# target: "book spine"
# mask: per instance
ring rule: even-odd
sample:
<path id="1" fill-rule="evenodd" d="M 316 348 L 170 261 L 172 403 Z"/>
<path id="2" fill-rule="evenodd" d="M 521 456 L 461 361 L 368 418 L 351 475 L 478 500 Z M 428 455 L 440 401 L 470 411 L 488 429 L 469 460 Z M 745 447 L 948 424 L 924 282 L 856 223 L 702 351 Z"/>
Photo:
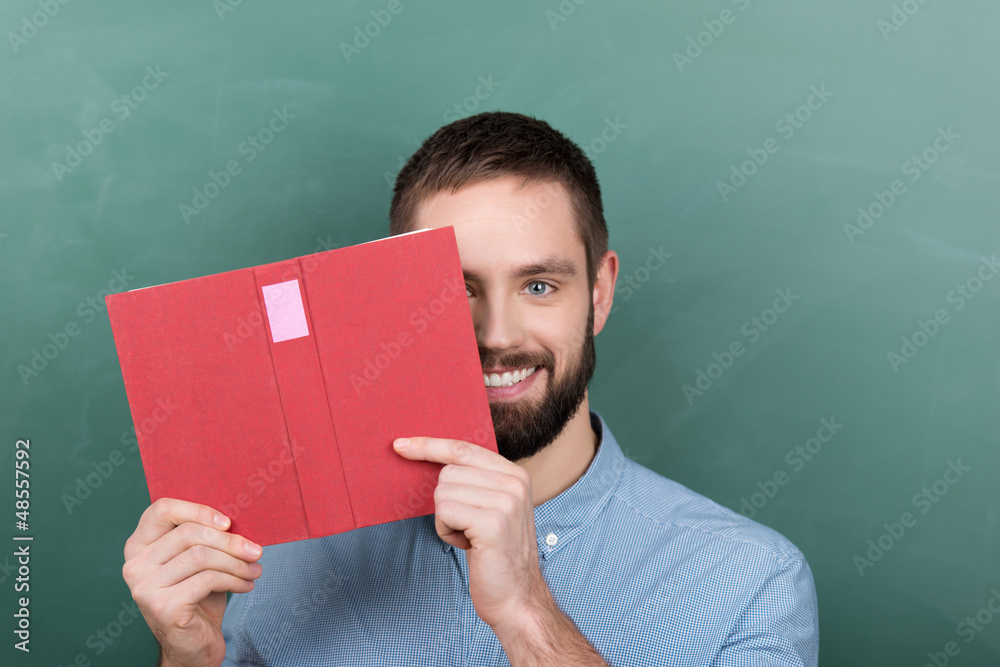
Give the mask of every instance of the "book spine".
<path id="1" fill-rule="evenodd" d="M 317 351 L 315 334 L 303 274 L 303 268 L 298 258 L 254 268 L 259 294 L 264 312 L 268 338 L 301 495 L 311 537 L 324 536 L 356 528 L 344 478 L 336 432 Z"/>

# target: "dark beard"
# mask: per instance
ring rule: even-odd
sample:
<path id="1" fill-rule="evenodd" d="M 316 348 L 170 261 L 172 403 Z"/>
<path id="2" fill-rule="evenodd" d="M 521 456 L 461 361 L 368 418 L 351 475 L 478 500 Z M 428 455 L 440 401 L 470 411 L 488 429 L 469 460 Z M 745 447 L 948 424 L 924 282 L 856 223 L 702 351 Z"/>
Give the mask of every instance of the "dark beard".
<path id="1" fill-rule="evenodd" d="M 533 358 L 515 354 L 502 359 L 487 359 L 480 355 L 484 368 L 500 366 L 521 368 L 535 366 L 543 367 L 548 371 L 547 390 L 538 403 L 523 398 L 516 401 L 490 402 L 490 409 L 499 453 L 513 462 L 531 456 L 551 444 L 560 434 L 583 402 L 588 384 L 593 375 L 596 365 L 593 329 L 594 308 L 591 302 L 583 343 L 577 357 L 562 378 L 552 378 L 554 360 Z"/>

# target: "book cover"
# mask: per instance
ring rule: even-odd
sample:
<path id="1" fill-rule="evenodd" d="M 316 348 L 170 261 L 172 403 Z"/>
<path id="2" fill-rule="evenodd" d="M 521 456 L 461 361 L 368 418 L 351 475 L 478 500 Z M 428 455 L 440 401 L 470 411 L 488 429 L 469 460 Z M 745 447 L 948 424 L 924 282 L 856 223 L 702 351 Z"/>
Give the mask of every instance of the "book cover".
<path id="1" fill-rule="evenodd" d="M 392 448 L 394 438 L 421 435 L 465 440 L 497 451 L 492 423 L 453 227 L 418 231 L 269 264 L 110 295 L 106 302 L 151 499 L 172 497 L 213 506 L 232 518 L 231 530 L 263 545 L 324 536 L 360 527 L 432 513 L 439 463 L 403 460 Z"/>

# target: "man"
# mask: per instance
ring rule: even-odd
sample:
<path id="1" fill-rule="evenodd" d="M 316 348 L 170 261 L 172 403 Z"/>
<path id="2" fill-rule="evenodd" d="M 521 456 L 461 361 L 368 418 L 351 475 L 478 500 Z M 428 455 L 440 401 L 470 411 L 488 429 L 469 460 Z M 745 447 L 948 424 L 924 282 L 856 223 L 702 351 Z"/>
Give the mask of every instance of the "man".
<path id="1" fill-rule="evenodd" d="M 595 170 L 580 148 L 543 122 L 519 114 L 483 113 L 442 127 L 422 145 L 399 174 L 390 213 L 392 234 L 425 227 L 454 226 L 500 455 L 471 444 L 418 433 L 394 443 L 400 456 L 444 463 L 434 492 L 435 514 L 306 541 L 261 548 L 225 531 L 230 522 L 211 508 L 163 499 L 149 507 L 126 546 L 123 574 L 160 644 L 164 666 L 241 665 L 816 665 L 818 645 L 817 612 L 812 575 L 801 553 L 787 539 L 625 458 L 602 417 L 590 409 L 586 391 L 596 363 L 593 339 L 607 323 L 618 272 L 618 256 L 609 249 Z M 227 608 L 225 591 L 237 593 Z"/>

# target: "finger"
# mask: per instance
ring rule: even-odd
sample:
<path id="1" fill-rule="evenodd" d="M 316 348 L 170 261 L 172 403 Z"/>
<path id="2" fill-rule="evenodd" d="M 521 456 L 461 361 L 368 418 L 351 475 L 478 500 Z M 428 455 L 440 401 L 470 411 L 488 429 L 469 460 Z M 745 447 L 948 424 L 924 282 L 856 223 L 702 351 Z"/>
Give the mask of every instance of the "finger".
<path id="1" fill-rule="evenodd" d="M 500 510 L 493 508 L 479 508 L 460 502 L 452 500 L 444 500 L 436 504 L 435 511 L 435 528 L 438 535 L 447 541 L 448 536 L 454 533 L 462 533 L 470 543 L 480 538 L 488 540 L 498 540 L 507 534 L 508 519 Z"/>
<path id="2" fill-rule="evenodd" d="M 434 492 L 435 506 L 446 501 L 461 503 L 470 507 L 481 509 L 495 509 L 511 515 L 522 513 L 524 509 L 523 499 L 495 489 L 482 486 L 448 482 L 450 483 L 439 483 Z"/>
<path id="3" fill-rule="evenodd" d="M 262 547 L 243 537 L 208 526 L 186 521 L 147 546 L 144 550 L 135 554 L 125 562 L 122 573 L 127 583 L 142 580 L 179 555 L 197 545 L 204 545 L 245 561 L 256 561 L 262 553 Z"/>
<path id="4" fill-rule="evenodd" d="M 522 498 L 531 497 L 531 479 L 528 473 L 517 465 L 515 470 L 501 472 L 456 464 L 448 464 L 441 469 L 438 475 L 438 485 L 452 483 L 473 486 L 500 491 Z"/>
<path id="5" fill-rule="evenodd" d="M 445 542 L 463 550 L 467 550 L 471 548 L 472 544 L 464 534 L 462 531 L 455 531 L 443 534 L 439 532 L 439 537 Z"/>
<path id="6" fill-rule="evenodd" d="M 154 544 L 156 553 L 154 560 L 158 565 L 166 562 L 178 554 L 196 545 L 205 545 L 227 553 L 232 556 L 247 561 L 256 561 L 262 555 L 262 547 L 242 536 L 195 523 L 185 523 L 164 536 Z"/>
<path id="7" fill-rule="evenodd" d="M 183 523 L 189 522 L 224 530 L 229 528 L 231 521 L 223 514 L 208 506 L 171 498 L 160 498 L 146 509 L 141 518 L 136 529 L 127 541 L 125 547 L 125 556 L 126 560 L 137 552 Z"/>
<path id="8" fill-rule="evenodd" d="M 154 571 L 146 580 L 146 584 L 155 589 L 163 589 L 172 587 L 195 575 L 205 571 L 212 571 L 230 575 L 249 581 L 258 578 L 262 571 L 262 566 L 255 562 L 251 563 L 214 548 L 199 543 L 182 552 Z"/>
<path id="9" fill-rule="evenodd" d="M 133 596 L 141 608 L 149 609 L 152 615 L 161 624 L 176 618 L 182 610 L 198 605 L 212 593 L 226 592 L 243 593 L 253 589 L 255 583 L 228 573 L 211 570 L 204 570 L 184 580 L 164 595 L 162 591 L 151 588 L 133 591 Z"/>
<path id="10" fill-rule="evenodd" d="M 425 437 L 397 438 L 393 444 L 397 452 L 406 458 L 414 460 L 424 460 L 447 464 L 458 464 L 499 471 L 510 470 L 512 466 L 518 468 L 518 466 L 495 452 L 475 444 L 459 440 Z"/>
<path id="11" fill-rule="evenodd" d="M 255 584 L 253 580 L 247 580 L 230 574 L 206 570 L 188 578 L 177 587 L 182 599 L 192 600 L 195 605 L 211 593 L 227 592 L 240 593 L 247 592 L 253 589 Z"/>

